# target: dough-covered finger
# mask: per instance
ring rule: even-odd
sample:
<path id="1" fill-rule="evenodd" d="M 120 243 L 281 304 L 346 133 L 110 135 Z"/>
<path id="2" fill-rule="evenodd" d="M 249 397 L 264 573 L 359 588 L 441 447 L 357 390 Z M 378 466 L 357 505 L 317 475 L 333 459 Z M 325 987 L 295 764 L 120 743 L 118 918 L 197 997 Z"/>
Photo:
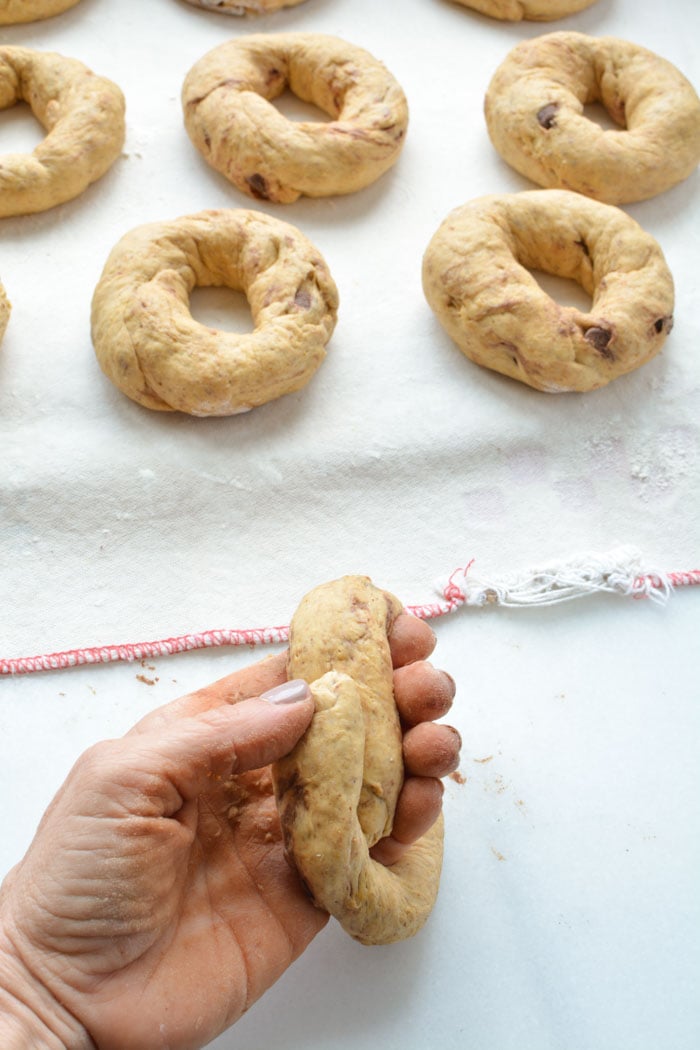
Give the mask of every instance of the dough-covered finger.
<path id="1" fill-rule="evenodd" d="M 394 673 L 394 698 L 404 724 L 414 725 L 444 717 L 451 708 L 456 689 L 454 679 L 447 673 L 434 667 L 428 661 L 419 661 L 396 669 Z"/>
<path id="2" fill-rule="evenodd" d="M 434 650 L 436 643 L 436 635 L 428 624 L 406 612 L 402 612 L 395 619 L 390 629 L 388 639 L 393 666 L 396 668 L 428 658 Z"/>
<path id="3" fill-rule="evenodd" d="M 454 771 L 459 765 L 461 738 L 457 730 L 450 726 L 426 722 L 415 726 L 406 733 L 403 739 L 403 753 L 406 772 L 419 777 L 443 777 Z"/>
<path id="4" fill-rule="evenodd" d="M 404 856 L 409 847 L 427 833 L 437 820 L 441 812 L 444 787 L 439 779 L 424 777 L 409 777 L 404 783 L 397 806 L 391 835 L 379 841 L 371 851 L 372 858 L 382 864 L 391 866 Z"/>

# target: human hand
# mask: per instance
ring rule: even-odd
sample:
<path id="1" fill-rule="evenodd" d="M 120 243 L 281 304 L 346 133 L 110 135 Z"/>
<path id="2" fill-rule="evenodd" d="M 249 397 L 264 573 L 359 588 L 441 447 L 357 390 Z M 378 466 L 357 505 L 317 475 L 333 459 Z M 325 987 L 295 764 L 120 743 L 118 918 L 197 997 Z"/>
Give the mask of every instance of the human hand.
<path id="1" fill-rule="evenodd" d="M 288 753 L 309 725 L 314 706 L 303 683 L 285 683 L 285 657 L 282 653 L 151 712 L 121 739 L 97 744 L 80 758 L 45 815 L 25 859 L 9 874 L 0 892 L 0 1007 L 22 1022 L 25 1042 L 2 1041 L 3 1047 L 97 1047 L 101 1050 L 191 1050 L 203 1046 L 232 1023 L 276 980 L 326 923 L 328 916 L 313 905 L 284 855 L 268 764 Z M 451 679 L 425 662 L 435 643 L 431 629 L 404 613 L 397 619 L 390 637 L 396 700 L 403 720 L 406 779 L 398 804 L 392 836 L 374 846 L 374 859 L 390 864 L 435 821 L 442 805 L 440 778 L 457 767 L 460 737 L 449 727 L 430 722 L 448 711 L 455 691 Z M 272 690 L 271 699 L 251 699 Z"/>

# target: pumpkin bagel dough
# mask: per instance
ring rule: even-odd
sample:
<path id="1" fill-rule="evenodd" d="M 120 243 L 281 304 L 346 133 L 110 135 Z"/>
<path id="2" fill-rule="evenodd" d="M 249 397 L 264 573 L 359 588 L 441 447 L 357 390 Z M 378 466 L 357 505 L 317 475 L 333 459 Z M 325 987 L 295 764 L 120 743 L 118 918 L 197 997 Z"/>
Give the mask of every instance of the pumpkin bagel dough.
<path id="1" fill-rule="evenodd" d="M 642 200 L 663 192 L 689 176 L 700 160 L 700 100 L 692 85 L 674 65 L 643 47 L 612 37 L 594 37 L 574 32 L 557 32 L 522 42 L 511 50 L 493 76 L 487 90 L 484 109 L 488 131 L 495 148 L 514 169 L 541 186 L 574 190 L 607 203 L 618 204 Z M 585 115 L 584 106 L 599 101 L 620 128 L 605 129 Z"/>
<path id="2" fill-rule="evenodd" d="M 80 0 L 0 0 L 0 25 L 8 25 L 42 20 L 61 13 L 77 4 Z"/>
<path id="3" fill-rule="evenodd" d="M 470 360 L 546 392 L 585 391 L 596 389 L 649 361 L 660 350 L 673 324 L 674 283 L 658 243 L 622 210 L 564 190 L 536 190 L 516 194 L 483 196 L 451 212 L 428 244 L 423 261 L 423 285 L 426 298 L 448 334 Z M 577 281 L 592 298 L 590 313 L 560 305 L 542 290 L 530 269 Z"/>
<path id="4" fill-rule="evenodd" d="M 456 0 L 456 2 L 484 14 L 501 20 L 517 22 L 522 20 L 537 21 L 552 21 L 582 10 L 592 5 L 597 0 Z"/>
<path id="5" fill-rule="evenodd" d="M 92 300 L 92 336 L 96 355 L 104 372 L 128 397 L 149 408 L 164 411 L 177 410 L 197 416 L 219 416 L 240 413 L 304 386 L 325 357 L 325 347 L 336 324 L 338 299 L 336 286 L 320 253 L 295 226 L 250 210 L 212 210 L 138 227 L 124 236 L 110 253 Z M 255 327 L 251 334 L 238 334 L 212 329 L 195 321 L 189 310 L 189 295 L 196 286 L 226 286 L 247 295 Z"/>
<path id="6" fill-rule="evenodd" d="M 108 170 L 120 153 L 125 137 L 124 100 L 121 90 L 112 81 L 96 75 L 79 61 L 49 52 L 39 52 L 19 47 L 0 47 L 0 109 L 6 109 L 20 101 L 28 102 L 34 115 L 47 131 L 46 138 L 29 154 L 6 154 L 0 157 L 0 216 L 22 215 L 42 211 L 76 197 Z"/>
<path id="7" fill-rule="evenodd" d="M 185 125 L 192 141 L 209 164 L 250 197 L 284 203 L 296 201 L 302 194 L 312 197 L 351 193 L 370 184 L 394 164 L 402 148 L 408 121 L 408 110 L 404 92 L 388 70 L 367 51 L 329 35 L 307 33 L 249 35 L 226 42 L 205 55 L 187 74 L 182 93 Z M 288 88 L 303 101 L 312 103 L 332 118 L 329 122 L 295 122 L 284 117 L 272 103 Z"/>
<path id="8" fill-rule="evenodd" d="M 273 766 L 273 776 L 286 849 L 318 906 L 335 916 L 347 932 L 365 944 L 385 944 L 412 936 L 424 924 L 436 900 L 442 863 L 443 817 L 390 868 L 371 859 L 368 849 L 391 831 L 396 803 L 403 781 L 402 734 L 393 694 L 393 675 L 388 635 L 402 605 L 395 597 L 375 587 L 367 577 L 348 576 L 316 588 L 303 599 L 291 623 L 288 676 L 309 681 L 317 708 L 309 730 L 292 752 Z"/>
<path id="9" fill-rule="evenodd" d="M 262 14 L 274 12 L 282 8 L 295 6 L 305 0 L 186 0 L 192 5 L 220 13 L 238 16 L 248 14 Z"/>

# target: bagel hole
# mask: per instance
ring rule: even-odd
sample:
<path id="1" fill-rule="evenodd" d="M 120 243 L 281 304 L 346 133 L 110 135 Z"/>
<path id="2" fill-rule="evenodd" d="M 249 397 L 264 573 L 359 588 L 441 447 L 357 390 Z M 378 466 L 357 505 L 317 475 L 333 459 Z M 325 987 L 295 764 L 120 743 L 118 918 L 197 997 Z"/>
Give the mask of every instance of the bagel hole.
<path id="1" fill-rule="evenodd" d="M 46 134 L 45 130 L 34 114 L 28 103 L 19 101 L 4 111 L 1 117 L 0 150 L 5 153 L 31 153 L 44 139 Z"/>
<path id="2" fill-rule="evenodd" d="M 545 293 L 560 306 L 575 308 L 584 313 L 590 312 L 592 305 L 592 299 L 582 287 L 575 280 L 552 275 L 542 271 L 528 270 Z"/>
<path id="3" fill-rule="evenodd" d="M 190 295 L 190 312 L 195 321 L 206 327 L 238 334 L 247 334 L 255 329 L 248 300 L 243 293 L 227 287 L 195 287 Z"/>
<path id="4" fill-rule="evenodd" d="M 288 120 L 295 122 L 319 123 L 328 122 L 334 118 L 312 103 L 304 101 L 288 89 L 275 99 L 273 103 L 281 114 Z"/>
<path id="5" fill-rule="evenodd" d="M 583 116 L 588 120 L 602 128 L 604 131 L 625 129 L 625 125 L 617 122 L 612 116 L 608 109 L 600 102 L 592 102 L 585 105 L 583 109 Z"/>

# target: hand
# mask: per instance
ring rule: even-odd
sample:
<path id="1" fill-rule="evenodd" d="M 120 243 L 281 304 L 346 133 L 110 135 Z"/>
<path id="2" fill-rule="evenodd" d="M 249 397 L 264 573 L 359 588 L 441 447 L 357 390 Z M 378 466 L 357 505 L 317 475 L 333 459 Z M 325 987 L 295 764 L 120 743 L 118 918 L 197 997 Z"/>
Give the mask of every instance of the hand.
<path id="1" fill-rule="evenodd" d="M 8 876 L 0 892 L 0 986 L 32 1016 L 24 1022 L 35 1046 L 97 1047 L 101 1050 L 184 1050 L 204 1046 L 242 1014 L 307 946 L 329 918 L 314 906 L 284 856 L 268 765 L 290 751 L 310 723 L 314 707 L 304 683 L 285 683 L 285 654 L 261 662 L 148 714 L 124 738 L 95 745 L 78 760 L 44 817 L 26 857 Z M 405 725 L 404 750 L 406 777 L 391 837 L 377 844 L 372 854 L 383 863 L 391 863 L 435 821 L 442 805 L 440 778 L 457 767 L 460 740 L 454 729 L 429 722 L 447 713 L 455 691 L 451 679 L 425 662 L 435 642 L 427 625 L 403 613 L 391 634 L 395 695 Z M 274 690 L 270 699 L 249 699 Z M 290 689 L 297 702 L 283 702 Z"/>

